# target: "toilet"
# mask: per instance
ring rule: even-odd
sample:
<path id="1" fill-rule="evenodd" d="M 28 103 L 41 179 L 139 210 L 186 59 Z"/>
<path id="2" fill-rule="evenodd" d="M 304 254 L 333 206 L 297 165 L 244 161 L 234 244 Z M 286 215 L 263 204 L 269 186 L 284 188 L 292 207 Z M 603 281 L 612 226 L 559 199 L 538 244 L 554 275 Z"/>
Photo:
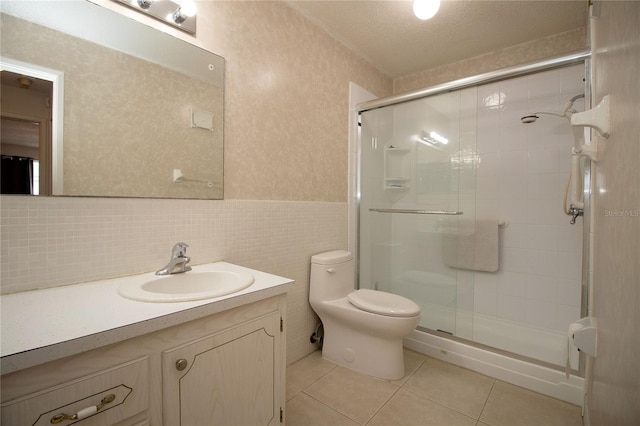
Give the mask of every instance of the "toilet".
<path id="1" fill-rule="evenodd" d="M 417 326 L 420 316 L 420 306 L 408 299 L 394 294 L 368 289 L 355 290 L 355 273 L 353 256 L 349 251 L 336 250 L 311 256 L 310 295 L 309 300 L 312 308 L 321 319 L 324 329 L 324 338 L 322 351 L 323 358 L 350 369 L 383 379 L 394 380 L 404 377 L 403 338 Z"/>

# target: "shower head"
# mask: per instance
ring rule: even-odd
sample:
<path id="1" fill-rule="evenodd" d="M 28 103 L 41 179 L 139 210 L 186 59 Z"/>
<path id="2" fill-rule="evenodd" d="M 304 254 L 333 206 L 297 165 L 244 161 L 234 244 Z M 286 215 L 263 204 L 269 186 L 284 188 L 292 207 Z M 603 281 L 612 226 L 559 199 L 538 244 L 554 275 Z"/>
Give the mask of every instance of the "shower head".
<path id="1" fill-rule="evenodd" d="M 527 124 L 534 123 L 539 117 L 536 115 L 528 115 L 522 117 L 521 120 L 523 124 Z"/>
<path id="2" fill-rule="evenodd" d="M 581 98 L 584 98 L 584 93 L 579 95 L 575 96 L 565 103 L 564 107 L 562 112 L 553 112 L 541 111 L 537 112 L 521 117 L 522 124 L 527 124 L 534 123 L 539 117 L 538 115 L 544 114 L 545 115 L 551 115 L 561 117 L 570 120 L 572 115 L 576 112 L 572 107 L 575 101 Z"/>

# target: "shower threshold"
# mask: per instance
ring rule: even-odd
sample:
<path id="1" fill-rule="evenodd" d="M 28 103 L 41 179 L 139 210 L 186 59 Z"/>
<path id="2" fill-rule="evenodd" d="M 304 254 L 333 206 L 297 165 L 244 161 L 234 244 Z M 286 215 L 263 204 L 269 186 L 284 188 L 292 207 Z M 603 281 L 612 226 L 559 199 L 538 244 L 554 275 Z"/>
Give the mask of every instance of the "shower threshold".
<path id="1" fill-rule="evenodd" d="M 533 391 L 580 406 L 584 403 L 583 393 L 584 379 L 576 375 L 576 371 L 572 370 L 568 380 L 563 369 L 557 365 L 495 348 L 422 327 L 419 327 L 404 339 L 404 347 L 443 361 L 448 362 Z"/>

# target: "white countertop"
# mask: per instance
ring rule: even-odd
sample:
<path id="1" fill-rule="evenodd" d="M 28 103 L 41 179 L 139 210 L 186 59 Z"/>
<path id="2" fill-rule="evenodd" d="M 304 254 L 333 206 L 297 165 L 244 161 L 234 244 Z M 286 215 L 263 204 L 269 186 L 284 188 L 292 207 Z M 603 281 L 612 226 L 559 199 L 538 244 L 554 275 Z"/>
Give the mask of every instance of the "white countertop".
<path id="1" fill-rule="evenodd" d="M 118 287 L 126 282 L 138 281 L 144 282 L 157 277 L 152 273 L 0 296 L 1 333 L 0 338 L 0 373 L 5 374 L 135 337 L 287 292 L 292 284 L 292 280 L 224 262 L 193 266 L 193 271 L 249 271 L 254 277 L 254 283 L 246 289 L 229 295 L 197 301 L 166 303 L 143 302 L 126 299 L 118 294 Z"/>

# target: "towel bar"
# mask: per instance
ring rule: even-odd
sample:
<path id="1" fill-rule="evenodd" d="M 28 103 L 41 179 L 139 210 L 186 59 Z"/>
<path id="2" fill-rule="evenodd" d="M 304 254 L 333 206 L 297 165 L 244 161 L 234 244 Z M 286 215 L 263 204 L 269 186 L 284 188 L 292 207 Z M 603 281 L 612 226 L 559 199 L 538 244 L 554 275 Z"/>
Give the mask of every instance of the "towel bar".
<path id="1" fill-rule="evenodd" d="M 464 213 L 461 211 L 456 211 L 434 210 L 419 210 L 397 209 L 372 209 L 374 208 L 368 210 L 373 212 L 388 213 L 394 213 L 415 214 L 419 214 L 442 215 L 461 215 Z"/>

